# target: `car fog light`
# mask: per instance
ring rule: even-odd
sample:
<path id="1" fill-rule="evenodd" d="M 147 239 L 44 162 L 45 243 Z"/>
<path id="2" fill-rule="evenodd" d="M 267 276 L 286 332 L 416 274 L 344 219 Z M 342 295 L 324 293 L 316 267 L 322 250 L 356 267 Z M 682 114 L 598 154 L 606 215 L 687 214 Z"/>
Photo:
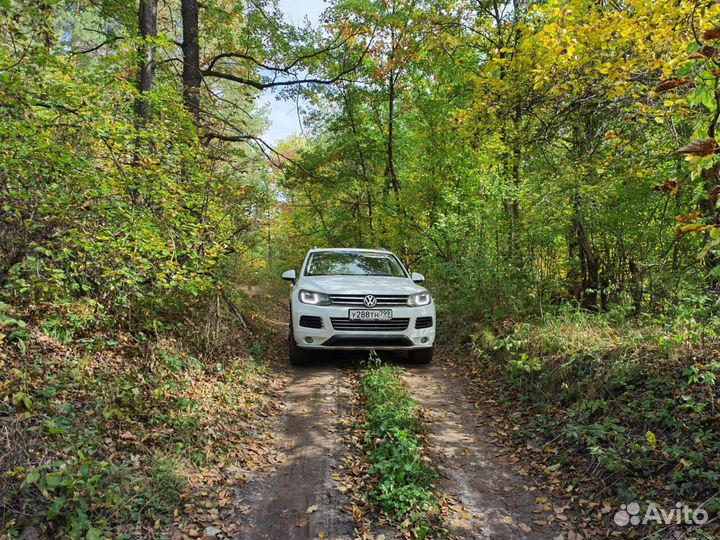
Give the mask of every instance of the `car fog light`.
<path id="1" fill-rule="evenodd" d="M 306 343 L 312 343 L 313 341 L 314 340 L 310 337 L 305 337 L 305 339 L 304 339 Z"/>
<path id="2" fill-rule="evenodd" d="M 423 337 L 421 340 L 421 341 L 423 344 L 428 342 L 428 338 L 427 337 Z"/>

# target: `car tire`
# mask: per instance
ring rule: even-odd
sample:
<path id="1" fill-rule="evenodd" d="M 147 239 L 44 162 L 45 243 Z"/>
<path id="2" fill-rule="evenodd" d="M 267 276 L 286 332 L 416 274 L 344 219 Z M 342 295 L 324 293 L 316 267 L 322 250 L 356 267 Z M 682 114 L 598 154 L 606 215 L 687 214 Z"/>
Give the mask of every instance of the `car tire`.
<path id="1" fill-rule="evenodd" d="M 292 322 L 288 339 L 289 361 L 292 366 L 305 366 L 309 365 L 311 358 L 310 352 L 299 347 L 296 344 L 292 330 Z"/>
<path id="2" fill-rule="evenodd" d="M 409 351 L 408 358 L 410 362 L 418 364 L 428 364 L 432 361 L 434 353 L 434 346 L 429 348 L 419 349 Z"/>

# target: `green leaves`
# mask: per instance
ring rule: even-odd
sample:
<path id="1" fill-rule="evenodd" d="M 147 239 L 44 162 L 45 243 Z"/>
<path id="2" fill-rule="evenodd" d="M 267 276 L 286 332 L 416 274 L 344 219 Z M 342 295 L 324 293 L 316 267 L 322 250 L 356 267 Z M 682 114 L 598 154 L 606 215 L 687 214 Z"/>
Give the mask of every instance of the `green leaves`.
<path id="1" fill-rule="evenodd" d="M 372 499 L 391 521 L 405 529 L 409 529 L 415 538 L 424 538 L 438 526 L 439 504 L 432 481 L 435 475 L 422 458 L 422 448 L 417 406 L 405 388 L 398 368 L 382 364 L 376 360 L 370 362 L 362 372 L 360 383 L 360 394 L 365 401 L 367 420 L 364 439 L 370 466 L 370 473 L 378 481 L 370 494 Z"/>
<path id="2" fill-rule="evenodd" d="M 712 78 L 707 76 L 710 73 L 705 73 L 704 75 L 698 78 L 698 83 L 694 90 L 690 95 L 690 101 L 691 105 L 703 105 L 707 110 L 711 114 L 715 112 L 717 108 L 717 100 L 715 96 L 715 90 Z"/>
<path id="3" fill-rule="evenodd" d="M 7 304 L 0 302 L 0 346 L 5 341 L 13 343 L 24 353 L 27 347 L 28 333 L 25 321 L 14 318 L 6 314 Z"/>
<path id="4" fill-rule="evenodd" d="M 38 469 L 34 469 L 26 476 L 25 480 L 25 484 L 29 485 L 37 483 L 40 477 L 40 472 Z"/>
<path id="5" fill-rule="evenodd" d="M 21 65 L 5 74 L 11 79 L 0 87 L 0 102 L 12 105 L 0 111 L 0 168 L 6 189 L 0 195 L 0 208 L 11 209 L 3 217 L 10 231 L 2 250 L 9 258 L 0 258 L 0 274 L 9 276 L 5 292 L 21 302 L 50 302 L 57 305 L 82 296 L 98 299 L 118 318 L 132 309 L 151 318 L 155 309 L 183 305 L 184 298 L 199 297 L 211 287 L 229 252 L 240 251 L 246 237 L 236 232 L 250 230 L 253 217 L 244 208 L 254 204 L 254 189 L 246 189 L 251 180 L 229 167 L 219 171 L 195 136 L 181 105 L 181 98 L 170 85 L 160 84 L 151 97 L 156 121 L 140 129 L 136 124 L 134 109 L 134 79 L 118 75 L 133 59 L 120 54 L 79 62 L 58 50 L 51 55 L 27 53 Z M 20 330 L 7 339 L 23 344 Z M 252 168 L 255 157 L 244 155 L 243 162 Z M 11 53 L 0 46 L 0 56 Z"/>
<path id="6" fill-rule="evenodd" d="M 32 399 L 27 393 L 23 392 L 17 392 L 12 395 L 12 403 L 14 407 L 23 408 L 28 411 L 32 409 Z"/>

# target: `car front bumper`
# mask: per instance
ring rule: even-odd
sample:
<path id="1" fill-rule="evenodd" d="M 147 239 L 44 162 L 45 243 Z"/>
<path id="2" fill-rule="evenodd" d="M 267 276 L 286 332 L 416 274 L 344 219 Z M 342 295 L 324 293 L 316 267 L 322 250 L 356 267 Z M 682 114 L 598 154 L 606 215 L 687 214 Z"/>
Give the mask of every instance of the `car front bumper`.
<path id="1" fill-rule="evenodd" d="M 413 307 L 405 306 L 389 306 L 382 309 L 393 309 L 393 319 L 409 319 L 407 327 L 402 330 L 369 330 L 365 328 L 358 330 L 337 329 L 333 328 L 332 318 L 344 319 L 349 317 L 349 309 L 358 309 L 358 307 L 341 305 L 317 306 L 293 302 L 292 315 L 293 334 L 296 345 L 304 349 L 327 350 L 408 350 L 428 348 L 434 346 L 436 325 L 436 314 L 434 302 L 426 306 Z M 300 325 L 301 316 L 318 317 L 322 320 L 322 328 L 312 328 Z M 415 328 L 416 320 L 421 317 L 432 317 L 432 326 L 428 328 Z"/>

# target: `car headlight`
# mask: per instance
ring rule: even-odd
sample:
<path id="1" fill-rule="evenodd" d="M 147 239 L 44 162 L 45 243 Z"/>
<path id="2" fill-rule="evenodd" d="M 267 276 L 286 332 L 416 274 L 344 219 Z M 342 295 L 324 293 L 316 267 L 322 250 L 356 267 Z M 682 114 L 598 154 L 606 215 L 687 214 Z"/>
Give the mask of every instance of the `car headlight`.
<path id="1" fill-rule="evenodd" d="M 309 291 L 305 290 L 301 290 L 298 295 L 300 302 L 313 305 L 319 305 L 323 306 L 331 304 L 330 296 L 324 293 Z"/>
<path id="2" fill-rule="evenodd" d="M 424 306 L 430 304 L 431 300 L 431 295 L 427 292 L 422 292 L 413 294 L 408 297 L 408 306 Z"/>

